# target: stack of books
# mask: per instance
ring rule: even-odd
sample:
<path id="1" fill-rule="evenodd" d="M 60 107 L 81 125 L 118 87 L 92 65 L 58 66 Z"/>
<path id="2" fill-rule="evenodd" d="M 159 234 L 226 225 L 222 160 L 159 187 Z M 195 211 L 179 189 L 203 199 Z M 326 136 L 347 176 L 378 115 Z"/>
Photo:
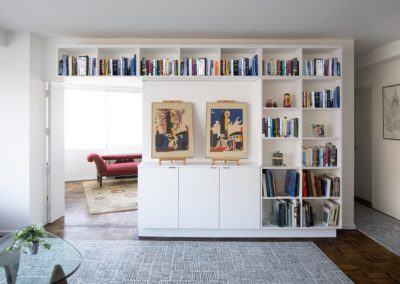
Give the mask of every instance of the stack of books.
<path id="1" fill-rule="evenodd" d="M 266 117 L 268 118 L 263 118 L 262 132 L 265 137 L 270 137 L 268 138 L 277 137 L 298 137 L 299 122 L 299 118 L 294 118 L 288 119 L 287 117 L 281 118 L 277 117 L 279 118 Z"/>
<path id="2" fill-rule="evenodd" d="M 246 57 L 242 57 L 242 58 L 238 60 L 234 59 L 228 60 L 221 60 L 220 63 L 220 75 L 223 76 L 258 76 L 258 55 L 254 55 L 252 59 L 250 59 Z"/>
<path id="3" fill-rule="evenodd" d="M 179 74 L 179 61 L 177 60 L 164 59 L 158 60 L 154 59 L 150 60 L 143 57 L 141 61 L 141 75 L 144 76 L 172 76 L 170 75 L 178 76 Z"/>
<path id="4" fill-rule="evenodd" d="M 126 75 L 136 76 L 136 55 L 133 56 L 133 57 L 129 59 L 126 57 L 122 57 L 118 59 L 100 59 L 99 62 L 99 75 L 102 76 L 128 76 Z"/>
<path id="5" fill-rule="evenodd" d="M 333 90 L 325 89 L 321 91 L 303 91 L 302 102 L 303 109 L 304 108 L 340 108 L 340 87 L 338 86 Z"/>
<path id="6" fill-rule="evenodd" d="M 315 176 L 312 171 L 303 171 L 302 176 L 302 189 L 303 197 L 340 197 L 340 178 L 336 176 L 326 175 Z"/>
<path id="7" fill-rule="evenodd" d="M 326 143 L 325 146 L 303 146 L 302 153 L 302 160 L 303 166 L 308 167 L 337 167 L 337 159 L 338 151 L 335 145 L 331 143 Z"/>
<path id="8" fill-rule="evenodd" d="M 63 55 L 61 60 L 59 62 L 59 76 L 92 76 L 96 75 L 96 58 L 87 55 L 83 56 L 75 56 Z"/>
<path id="9" fill-rule="evenodd" d="M 340 204 L 333 200 L 327 200 L 323 206 L 322 222 L 327 226 L 331 226 L 333 227 L 338 226 L 339 221 L 340 205 Z"/>
<path id="10" fill-rule="evenodd" d="M 341 74 L 341 66 L 339 61 L 338 58 L 334 57 L 335 58 L 322 59 L 324 58 L 315 58 L 310 60 L 306 59 L 304 60 L 303 67 L 303 76 L 340 76 Z"/>
<path id="11" fill-rule="evenodd" d="M 263 60 L 263 74 L 266 76 L 299 76 L 299 62 L 298 58 L 294 58 L 289 60 L 283 59 L 284 60 L 278 59 L 276 60 L 272 59 L 269 61 Z"/>
<path id="12" fill-rule="evenodd" d="M 303 201 L 302 206 L 302 226 L 305 227 L 310 227 L 314 226 L 314 219 L 312 206 L 309 202 L 305 201 Z"/>

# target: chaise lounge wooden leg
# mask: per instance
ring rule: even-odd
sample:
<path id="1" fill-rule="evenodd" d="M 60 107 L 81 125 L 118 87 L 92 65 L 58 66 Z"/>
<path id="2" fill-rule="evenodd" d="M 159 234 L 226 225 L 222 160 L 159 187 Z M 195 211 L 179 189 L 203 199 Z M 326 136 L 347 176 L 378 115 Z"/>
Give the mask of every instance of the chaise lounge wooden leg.
<path id="1" fill-rule="evenodd" d="M 103 180 L 101 175 L 100 174 L 99 179 L 100 187 L 102 187 L 102 182 Z"/>

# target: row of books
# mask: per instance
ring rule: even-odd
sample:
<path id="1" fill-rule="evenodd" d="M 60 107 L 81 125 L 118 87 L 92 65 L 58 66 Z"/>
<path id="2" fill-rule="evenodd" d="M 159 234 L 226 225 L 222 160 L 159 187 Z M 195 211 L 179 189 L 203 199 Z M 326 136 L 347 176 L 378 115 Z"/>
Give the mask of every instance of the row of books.
<path id="1" fill-rule="evenodd" d="M 288 119 L 287 117 L 281 118 L 277 117 L 279 118 L 266 117 L 268 118 L 263 118 L 262 123 L 262 132 L 265 137 L 298 137 L 299 122 L 299 118 L 294 118 Z"/>
<path id="2" fill-rule="evenodd" d="M 218 76 L 219 72 L 219 64 L 217 60 L 209 60 L 206 58 L 192 58 L 184 57 L 181 62 L 180 73 L 181 76 Z"/>
<path id="3" fill-rule="evenodd" d="M 160 60 L 154 59 L 150 60 L 143 57 L 140 63 L 141 73 L 142 76 L 172 76 L 170 75 L 178 76 L 179 74 L 179 60 L 161 59 Z"/>
<path id="4" fill-rule="evenodd" d="M 338 59 L 339 58 L 334 57 L 332 58 L 324 59 L 320 58 L 310 59 L 312 60 L 305 59 L 303 63 L 303 76 L 340 76 L 341 74 L 341 65 Z"/>
<path id="5" fill-rule="evenodd" d="M 337 159 L 338 151 L 336 146 L 329 142 L 324 145 L 326 146 L 303 146 L 302 153 L 302 160 L 303 166 L 310 167 L 337 167 Z"/>
<path id="6" fill-rule="evenodd" d="M 338 85 L 336 88 L 332 90 L 328 89 L 325 89 L 321 91 L 303 91 L 302 102 L 303 109 L 304 108 L 340 108 L 340 88 Z"/>
<path id="7" fill-rule="evenodd" d="M 300 227 L 300 208 L 298 199 L 288 200 L 284 200 L 278 199 L 273 201 L 273 210 L 272 214 L 275 216 L 276 222 L 272 222 L 281 227 Z"/>
<path id="8" fill-rule="evenodd" d="M 96 58 L 91 57 L 87 55 L 85 56 L 75 56 L 63 55 L 61 60 L 59 60 L 59 76 L 67 76 L 71 75 L 76 76 L 92 76 L 96 75 Z"/>
<path id="9" fill-rule="evenodd" d="M 334 227 L 338 225 L 339 222 L 340 204 L 333 200 L 328 200 L 324 203 L 323 208 L 322 217 L 322 221 L 325 225 Z"/>
<path id="10" fill-rule="evenodd" d="M 298 58 L 295 58 L 291 59 L 278 59 L 276 60 L 272 59 L 268 61 L 267 60 L 263 60 L 263 74 L 266 76 L 299 76 L 299 62 Z"/>
<path id="11" fill-rule="evenodd" d="M 302 176 L 302 191 L 303 197 L 340 197 L 340 178 L 336 176 L 329 175 L 325 175 L 315 176 L 312 171 L 303 171 Z"/>
<path id="12" fill-rule="evenodd" d="M 99 62 L 99 75 L 102 76 L 125 76 L 129 75 L 132 76 L 136 76 L 136 55 L 133 56 L 133 57 L 129 59 L 126 57 L 122 57 L 118 59 L 100 59 Z"/>
<path id="13" fill-rule="evenodd" d="M 278 185 L 277 181 L 274 176 L 272 171 L 268 169 L 264 169 L 262 176 L 262 197 L 266 197 L 289 196 L 294 197 L 298 196 L 299 190 L 299 173 L 294 170 L 286 170 L 285 188 L 285 192 L 278 192 Z"/>
<path id="14" fill-rule="evenodd" d="M 220 75 L 223 76 L 258 76 L 258 55 L 254 55 L 253 58 L 250 59 L 246 57 L 242 57 L 242 58 L 237 60 L 235 59 L 225 60 L 221 60 L 220 67 Z"/>

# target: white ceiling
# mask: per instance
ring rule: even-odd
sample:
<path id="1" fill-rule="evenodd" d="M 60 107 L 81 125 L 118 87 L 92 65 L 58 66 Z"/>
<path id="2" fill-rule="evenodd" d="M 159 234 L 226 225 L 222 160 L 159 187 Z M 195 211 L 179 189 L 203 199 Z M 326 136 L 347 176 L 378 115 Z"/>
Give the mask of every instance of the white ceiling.
<path id="1" fill-rule="evenodd" d="M 359 54 L 400 38 L 400 0 L 203 0 L 70 0 L 66 1 L 54 0 L 0 0 L 0 30 L 8 30 L 31 31 L 44 36 L 57 37 L 90 37 L 95 38 L 148 37 L 233 38 L 237 37 L 254 38 L 266 37 L 275 38 L 354 38 L 356 43 L 356 52 Z"/>

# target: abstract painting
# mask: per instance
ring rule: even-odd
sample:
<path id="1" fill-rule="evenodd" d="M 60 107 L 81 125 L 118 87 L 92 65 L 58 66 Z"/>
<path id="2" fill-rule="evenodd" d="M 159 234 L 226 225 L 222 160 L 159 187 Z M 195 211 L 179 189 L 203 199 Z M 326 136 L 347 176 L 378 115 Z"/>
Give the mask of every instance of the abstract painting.
<path id="1" fill-rule="evenodd" d="M 383 138 L 386 139 L 400 140 L 400 85 L 395 85 L 391 86 L 383 87 Z"/>
<path id="2" fill-rule="evenodd" d="M 215 103 L 207 103 L 206 123 L 206 157 L 211 158 L 247 158 L 247 103 L 231 102 L 217 102 Z"/>
<path id="3" fill-rule="evenodd" d="M 152 105 L 152 158 L 188 158 L 193 156 L 193 140 L 192 117 L 192 103 L 176 102 L 154 102 Z"/>

